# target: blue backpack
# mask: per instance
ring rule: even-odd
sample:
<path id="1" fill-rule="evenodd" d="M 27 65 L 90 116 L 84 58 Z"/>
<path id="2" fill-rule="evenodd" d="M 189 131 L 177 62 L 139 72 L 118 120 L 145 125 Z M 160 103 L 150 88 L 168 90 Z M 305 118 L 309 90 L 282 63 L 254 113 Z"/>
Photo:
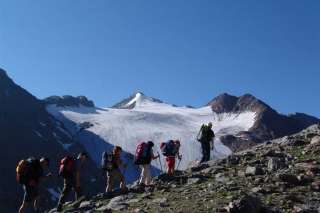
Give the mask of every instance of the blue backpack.
<path id="1" fill-rule="evenodd" d="M 161 151 L 164 156 L 175 156 L 178 152 L 178 150 L 173 140 L 170 140 L 164 143 L 161 143 L 160 147 Z"/>

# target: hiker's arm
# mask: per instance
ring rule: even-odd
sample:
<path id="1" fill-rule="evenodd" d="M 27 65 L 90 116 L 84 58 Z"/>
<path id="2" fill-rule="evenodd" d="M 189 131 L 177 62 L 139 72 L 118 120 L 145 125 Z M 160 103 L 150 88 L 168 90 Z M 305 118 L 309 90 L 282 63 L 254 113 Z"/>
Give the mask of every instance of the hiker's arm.
<path id="1" fill-rule="evenodd" d="M 153 152 L 151 156 L 152 160 L 154 160 L 160 157 L 159 155 L 155 156 Z"/>

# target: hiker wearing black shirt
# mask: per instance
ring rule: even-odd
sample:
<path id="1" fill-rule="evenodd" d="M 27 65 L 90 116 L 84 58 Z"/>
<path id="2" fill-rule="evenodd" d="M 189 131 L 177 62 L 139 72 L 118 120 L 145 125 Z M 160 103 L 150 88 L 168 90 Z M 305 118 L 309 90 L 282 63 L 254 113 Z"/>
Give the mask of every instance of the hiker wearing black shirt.
<path id="1" fill-rule="evenodd" d="M 200 163 L 206 162 L 210 160 L 210 153 L 212 149 L 213 151 L 214 145 L 213 143 L 215 135 L 212 129 L 212 124 L 211 122 L 207 125 L 203 124 L 199 132 L 197 139 L 201 144 L 202 151 L 202 155 L 203 155 L 201 160 Z"/>

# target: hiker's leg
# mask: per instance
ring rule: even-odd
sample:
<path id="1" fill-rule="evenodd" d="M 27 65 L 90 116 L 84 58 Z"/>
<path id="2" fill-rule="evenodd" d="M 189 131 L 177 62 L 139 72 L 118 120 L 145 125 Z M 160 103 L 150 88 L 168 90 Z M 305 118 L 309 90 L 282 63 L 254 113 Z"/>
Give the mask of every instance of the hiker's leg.
<path id="1" fill-rule="evenodd" d="M 29 206 L 29 203 L 28 203 L 24 201 L 23 202 L 19 209 L 19 213 L 24 213 L 26 208 Z"/>
<path id="2" fill-rule="evenodd" d="M 58 210 L 60 207 L 61 209 L 64 203 L 66 198 L 72 189 L 72 185 L 70 180 L 66 179 L 64 179 L 64 186 L 58 202 L 58 208 L 57 206 Z"/>
<path id="3" fill-rule="evenodd" d="M 206 148 L 206 161 L 210 161 L 210 151 L 211 153 L 210 147 L 210 143 L 207 143 Z"/>
<path id="4" fill-rule="evenodd" d="M 141 171 L 140 179 L 139 184 L 145 184 L 146 178 L 146 173 L 145 175 L 146 172 L 145 165 L 140 165 Z"/>
<path id="5" fill-rule="evenodd" d="M 146 185 L 150 185 L 151 183 L 151 175 L 150 168 L 150 164 L 144 165 L 145 167 L 145 173 L 146 177 L 145 182 Z"/>
<path id="6" fill-rule="evenodd" d="M 201 142 L 202 155 L 202 159 L 201 159 L 200 163 L 205 162 L 206 158 L 206 152 L 205 143 L 203 142 Z"/>
<path id="7" fill-rule="evenodd" d="M 107 183 L 106 192 L 109 193 L 113 190 L 114 180 L 114 178 L 113 171 L 111 171 L 107 173 Z"/>
<path id="8" fill-rule="evenodd" d="M 175 157 L 170 156 L 169 158 L 168 156 L 168 175 L 173 175 L 174 168 L 175 164 Z"/>
<path id="9" fill-rule="evenodd" d="M 125 190 L 126 188 L 125 178 L 123 174 L 119 171 L 118 170 L 119 173 L 120 187 L 121 190 Z"/>
<path id="10" fill-rule="evenodd" d="M 23 185 L 24 193 L 23 203 L 22 204 L 19 209 L 19 213 L 24 213 L 26 208 L 32 203 L 33 199 L 33 191 L 32 187 L 27 185 Z"/>
<path id="11" fill-rule="evenodd" d="M 75 194 L 75 200 L 79 200 L 79 197 L 80 199 L 82 195 L 82 191 L 80 187 L 76 187 L 74 188 Z"/>

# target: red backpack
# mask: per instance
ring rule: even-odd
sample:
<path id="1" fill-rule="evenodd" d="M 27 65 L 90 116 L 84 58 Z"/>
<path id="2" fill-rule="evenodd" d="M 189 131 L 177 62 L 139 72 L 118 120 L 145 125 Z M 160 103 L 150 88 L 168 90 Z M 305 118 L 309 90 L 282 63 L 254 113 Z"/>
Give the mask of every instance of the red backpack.
<path id="1" fill-rule="evenodd" d="M 150 150 L 147 143 L 143 142 L 139 143 L 136 149 L 135 155 L 135 159 L 134 163 L 137 165 L 147 164 L 149 160 Z"/>
<path id="2" fill-rule="evenodd" d="M 59 176 L 60 176 L 64 178 L 69 178 L 73 176 L 73 175 L 75 160 L 74 158 L 70 156 L 67 156 L 63 158 L 60 162 L 59 172 Z"/>

